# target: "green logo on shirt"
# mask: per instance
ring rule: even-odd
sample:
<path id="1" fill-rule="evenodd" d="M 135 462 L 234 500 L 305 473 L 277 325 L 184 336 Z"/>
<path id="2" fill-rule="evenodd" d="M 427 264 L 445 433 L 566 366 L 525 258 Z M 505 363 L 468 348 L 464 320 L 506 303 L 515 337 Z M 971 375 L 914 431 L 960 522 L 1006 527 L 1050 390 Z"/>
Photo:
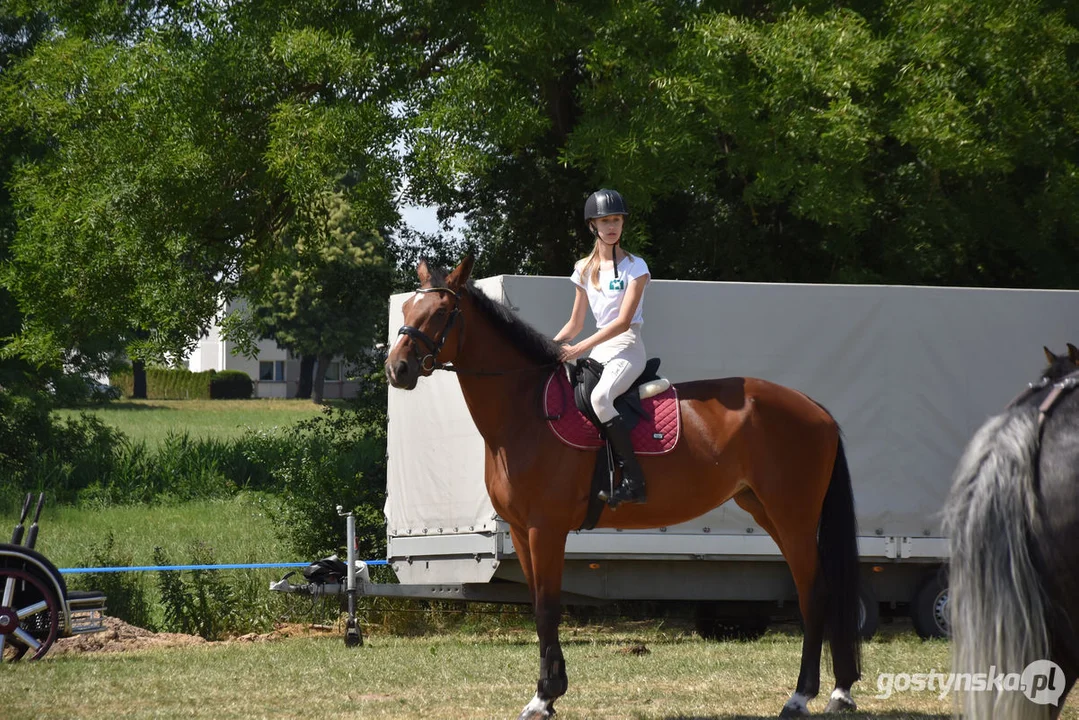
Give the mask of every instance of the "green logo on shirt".
<path id="1" fill-rule="evenodd" d="M 609 290 L 614 291 L 620 291 L 625 289 L 625 284 L 623 279 L 619 278 L 615 278 L 610 281 L 609 286 Z"/>

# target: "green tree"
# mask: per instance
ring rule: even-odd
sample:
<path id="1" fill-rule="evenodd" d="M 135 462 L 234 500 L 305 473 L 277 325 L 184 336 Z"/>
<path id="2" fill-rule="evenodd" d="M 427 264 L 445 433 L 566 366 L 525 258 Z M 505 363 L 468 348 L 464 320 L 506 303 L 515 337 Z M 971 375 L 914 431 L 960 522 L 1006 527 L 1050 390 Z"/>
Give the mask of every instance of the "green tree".
<path id="1" fill-rule="evenodd" d="M 67 353 L 94 359 L 123 346 L 133 358 L 184 353 L 226 297 L 261 297 L 266 282 L 296 257 L 283 238 L 320 242 L 318 200 L 349 176 L 346 197 L 358 226 L 394 230 L 397 201 L 437 203 L 444 216 L 465 214 L 466 244 L 479 251 L 480 272 L 562 272 L 591 245 L 579 213 L 586 195 L 598 186 L 614 185 L 628 197 L 632 214 L 626 244 L 646 254 L 657 277 L 791 281 L 847 281 L 1074 286 L 1078 275 L 1079 59 L 1075 3 L 954 0 L 892 0 L 886 3 L 689 2 L 645 0 L 401 2 L 101 3 L 48 0 L 37 9 L 56 27 L 0 77 L 0 115 L 42 154 L 9 156 L 16 227 L 3 276 L 24 317 L 9 352 L 54 365 Z M 415 250 L 405 238 L 390 238 L 389 256 L 403 259 Z"/>
<path id="2" fill-rule="evenodd" d="M 646 252 L 658 276 L 787 281 L 872 281 L 990 285 L 1075 286 L 1077 272 L 1075 212 L 1077 91 L 1076 10 L 1067 4 L 908 0 L 885 3 L 660 3 L 643 0 L 544 5 L 510 0 L 485 4 L 444 30 L 459 48 L 440 74 L 427 80 L 409 103 L 412 192 L 467 217 L 487 271 L 563 272 L 588 244 L 578 212 L 586 194 L 599 185 L 614 185 L 628 197 L 632 212 L 627 243 Z"/>
<path id="3" fill-rule="evenodd" d="M 54 2 L 41 7 L 60 28 L 3 75 L 4 120 L 24 129 L 29 140 L 47 149 L 42 157 L 18 159 L 11 184 L 18 225 L 6 264 L 6 285 L 24 312 L 23 329 L 9 351 L 41 363 L 54 363 L 72 351 L 96 357 L 120 344 L 134 358 L 182 356 L 204 330 L 224 297 L 258 294 L 260 285 L 286 257 L 279 244 L 282 228 L 313 221 L 304 212 L 343 175 L 350 174 L 352 212 L 372 227 L 391 226 L 397 218 L 392 202 L 398 166 L 392 147 L 396 122 L 391 111 L 396 75 L 415 67 L 392 40 L 392 13 L 377 4 L 360 10 L 349 4 L 240 3 L 127 4 Z"/>
<path id="4" fill-rule="evenodd" d="M 45 148 L 30 144 L 22 126 L 3 122 L 0 126 L 0 267 L 10 256 L 10 247 L 17 229 L 14 204 L 9 185 L 16 163 L 30 160 L 39 155 Z M 34 46 L 46 33 L 50 26 L 48 19 L 40 13 L 17 14 L 5 3 L 0 3 L 0 78 L 21 59 L 30 54 Z M 38 374 L 33 366 L 17 356 L 6 356 L 0 352 L 0 388 L 21 388 Z M 22 325 L 23 317 L 16 299 L 0 281 L 0 350 L 6 343 L 6 339 L 18 333 Z"/>
<path id="5" fill-rule="evenodd" d="M 895 80 L 885 94 L 894 144 L 892 177 L 880 204 L 888 210 L 881 227 L 886 244 L 882 254 L 906 275 L 960 284 L 1075 287 L 1079 256 L 1075 239 L 1079 234 L 1079 85 L 1074 82 L 1079 70 L 1079 15 L 1072 4 L 1070 22 L 1062 4 L 909 0 L 890 7 L 889 17 L 895 46 Z"/>
<path id="6" fill-rule="evenodd" d="M 253 308 L 256 332 L 296 354 L 317 358 L 317 370 L 311 390 L 313 402 L 322 403 L 324 378 L 332 357 L 340 355 L 352 355 L 370 352 L 378 331 L 383 325 L 391 275 L 381 234 L 365 227 L 353 213 L 350 205 L 339 192 L 320 198 L 318 213 L 325 219 L 322 223 L 307 222 L 285 232 L 283 245 L 292 256 L 286 266 L 273 271 L 266 298 Z"/>

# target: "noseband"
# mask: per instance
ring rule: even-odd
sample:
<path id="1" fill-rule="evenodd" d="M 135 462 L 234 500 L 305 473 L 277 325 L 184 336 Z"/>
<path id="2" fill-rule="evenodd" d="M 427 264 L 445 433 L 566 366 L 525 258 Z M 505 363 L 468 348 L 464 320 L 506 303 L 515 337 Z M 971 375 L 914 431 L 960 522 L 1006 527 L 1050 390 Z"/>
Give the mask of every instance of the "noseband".
<path id="1" fill-rule="evenodd" d="M 447 288 L 421 288 L 414 292 L 423 294 L 437 292 L 449 293 L 454 299 L 454 304 L 446 323 L 437 339 L 434 340 L 414 326 L 404 325 L 398 330 L 398 335 L 407 335 L 416 343 L 422 343 L 429 352 L 422 359 L 417 357 L 421 369 L 426 373 L 445 366 L 436 359 L 445 343 L 460 314 L 460 297 L 456 292 Z M 418 356 L 414 345 L 413 352 Z"/>

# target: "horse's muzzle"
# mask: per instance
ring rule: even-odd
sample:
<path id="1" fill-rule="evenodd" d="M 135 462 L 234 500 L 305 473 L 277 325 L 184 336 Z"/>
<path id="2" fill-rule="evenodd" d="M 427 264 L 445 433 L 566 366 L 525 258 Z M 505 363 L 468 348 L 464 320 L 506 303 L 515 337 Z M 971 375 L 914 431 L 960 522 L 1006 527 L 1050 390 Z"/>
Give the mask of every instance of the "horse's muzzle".
<path id="1" fill-rule="evenodd" d="M 385 368 L 386 376 L 391 386 L 401 389 L 410 390 L 415 388 L 418 381 L 418 368 L 413 367 L 414 363 L 410 358 L 397 360 L 388 359 L 385 364 Z"/>

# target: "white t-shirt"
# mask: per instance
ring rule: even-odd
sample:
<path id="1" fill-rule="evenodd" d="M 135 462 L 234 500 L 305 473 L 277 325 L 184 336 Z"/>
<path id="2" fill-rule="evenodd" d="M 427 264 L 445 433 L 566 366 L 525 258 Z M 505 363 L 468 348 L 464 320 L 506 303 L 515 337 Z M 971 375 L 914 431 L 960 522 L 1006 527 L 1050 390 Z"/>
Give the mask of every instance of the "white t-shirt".
<path id="1" fill-rule="evenodd" d="M 640 257 L 626 255 L 618 265 L 618 276 L 616 280 L 613 269 L 601 269 L 599 273 L 599 289 L 591 283 L 591 271 L 588 277 L 582 278 L 581 271 L 587 260 L 582 260 L 577 263 L 571 276 L 572 282 L 586 291 L 590 306 L 596 321 L 597 328 L 601 329 L 609 325 L 617 319 L 626 290 L 631 282 L 638 277 L 650 277 L 650 272 L 645 261 Z M 643 294 L 631 323 L 638 324 L 643 323 Z"/>

